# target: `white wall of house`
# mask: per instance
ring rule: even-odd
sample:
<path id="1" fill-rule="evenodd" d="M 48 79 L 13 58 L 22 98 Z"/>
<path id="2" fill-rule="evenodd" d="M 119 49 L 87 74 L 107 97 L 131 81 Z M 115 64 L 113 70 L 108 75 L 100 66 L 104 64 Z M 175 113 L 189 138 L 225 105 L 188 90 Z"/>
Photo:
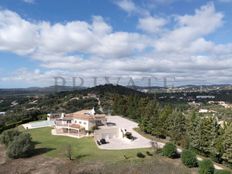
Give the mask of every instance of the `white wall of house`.
<path id="1" fill-rule="evenodd" d="M 7 113 L 5 112 L 0 112 L 0 115 L 5 115 Z"/>
<path id="2" fill-rule="evenodd" d="M 89 122 L 88 127 L 89 129 L 87 130 L 91 130 L 96 124 L 95 123 L 95 121 L 89 121 L 88 124 Z"/>
<path id="3" fill-rule="evenodd" d="M 123 134 L 120 128 L 116 127 L 105 127 L 107 128 L 96 130 L 95 129 L 94 136 L 96 140 L 99 140 L 103 138 L 107 139 L 118 138 L 123 138 Z"/>
<path id="4" fill-rule="evenodd" d="M 92 129 L 93 126 L 95 126 L 95 123 L 88 120 L 76 119 L 75 117 L 72 121 L 72 124 L 79 124 L 81 126 L 85 128 L 85 130 L 89 130 L 88 131 Z"/>
<path id="5" fill-rule="evenodd" d="M 200 108 L 199 113 L 208 113 L 208 109 L 201 109 Z"/>
<path id="6" fill-rule="evenodd" d="M 62 120 L 61 123 L 63 124 L 67 124 L 72 122 L 69 120 Z"/>
<path id="7" fill-rule="evenodd" d="M 50 118 L 51 114 L 47 114 L 47 120 L 50 121 L 51 119 Z"/>

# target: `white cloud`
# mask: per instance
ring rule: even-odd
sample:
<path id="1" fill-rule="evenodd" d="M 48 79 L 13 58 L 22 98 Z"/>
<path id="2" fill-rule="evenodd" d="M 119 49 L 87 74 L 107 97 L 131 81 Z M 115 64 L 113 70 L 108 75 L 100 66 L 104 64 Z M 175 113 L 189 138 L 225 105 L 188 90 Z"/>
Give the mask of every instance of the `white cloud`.
<path id="1" fill-rule="evenodd" d="M 150 14 L 149 11 L 136 5 L 133 0 L 118 0 L 114 2 L 116 3 L 115 4 L 119 7 L 126 12 L 130 14 L 136 14 L 144 16 L 148 16 Z"/>
<path id="2" fill-rule="evenodd" d="M 40 59 L 42 54 L 59 54 L 63 55 L 68 53 L 77 52 L 84 54 L 93 54 L 97 56 L 107 56 L 108 58 L 115 57 L 121 57 L 126 56 L 132 54 L 134 50 L 142 51 L 146 46 L 145 42 L 146 40 L 142 35 L 134 33 L 120 32 L 112 32 L 112 28 L 100 17 L 93 17 L 93 23 L 89 24 L 85 22 L 77 21 L 70 22 L 66 24 L 59 24 L 51 25 L 48 23 L 44 23 L 41 25 L 40 36 L 40 41 L 37 49 L 34 55 Z"/>
<path id="3" fill-rule="evenodd" d="M 112 27 L 107 24 L 101 16 L 94 16 L 93 19 L 92 29 L 93 31 L 94 32 L 98 35 L 103 35 L 108 34 L 112 32 Z"/>
<path id="4" fill-rule="evenodd" d="M 232 43 L 226 44 L 218 44 L 205 37 L 216 31 L 219 27 L 223 25 L 223 14 L 217 11 L 212 3 L 210 3 L 196 10 L 194 14 L 188 14 L 181 16 L 176 16 L 174 21 L 175 23 L 175 28 L 167 28 L 166 24 L 166 20 L 159 17 L 146 16 L 140 18 L 138 27 L 147 33 L 144 34 L 133 32 L 114 31 L 113 27 L 100 16 L 94 16 L 92 22 L 80 21 L 77 20 L 64 23 L 58 23 L 52 24 L 47 21 L 31 21 L 24 19 L 14 12 L 7 10 L 0 10 L 0 51 L 9 51 L 21 55 L 25 55 L 31 58 L 39 61 L 41 66 L 48 70 L 31 72 L 27 70 L 18 71 L 12 76 L 12 80 L 34 79 L 34 81 L 45 78 L 52 81 L 54 75 L 59 75 L 67 77 L 78 76 L 132 76 L 140 77 L 145 76 L 153 76 L 157 77 L 170 76 L 175 76 L 180 79 L 184 79 L 217 80 L 229 80 L 232 71 Z M 163 34 L 156 34 L 165 31 Z M 221 78 L 217 77 L 219 73 Z"/>
<path id="5" fill-rule="evenodd" d="M 167 20 L 163 19 L 163 18 L 148 16 L 149 17 L 140 18 L 138 23 L 137 27 L 142 30 L 149 33 L 156 33 L 160 32 L 167 23 Z"/>
<path id="6" fill-rule="evenodd" d="M 150 2 L 156 5 L 157 4 L 161 4 L 168 5 L 177 1 L 181 1 L 179 0 L 150 0 Z"/>
<path id="7" fill-rule="evenodd" d="M 177 17 L 177 20 L 181 27 L 187 27 L 192 28 L 196 30 L 196 34 L 200 34 L 203 35 L 212 33 L 214 31 L 223 24 L 223 22 L 222 20 L 224 16 L 222 13 L 218 12 L 216 12 L 215 7 L 213 3 L 208 3 L 207 5 L 203 6 L 199 9 L 195 10 L 195 15 L 186 15 Z"/>
<path id="8" fill-rule="evenodd" d="M 12 11 L 4 10 L 0 12 L 0 50 L 5 51 L 10 51 L 22 55 L 29 55 L 37 60 L 46 61 L 49 59 L 55 59 L 60 60 L 57 57 L 63 56 L 69 54 L 74 54 L 77 52 L 81 54 L 93 54 L 101 56 L 116 57 L 127 56 L 131 54 L 136 50 L 142 51 L 146 46 L 146 37 L 136 33 L 118 32 L 113 32 L 111 26 L 105 22 L 103 18 L 99 16 L 94 16 L 91 24 L 84 21 L 76 21 L 68 22 L 64 24 L 60 23 L 51 24 L 45 21 L 37 22 L 31 22 L 23 19 L 17 14 Z"/>
<path id="9" fill-rule="evenodd" d="M 22 0 L 23 2 L 31 4 L 35 3 L 35 0 Z"/>
<path id="10" fill-rule="evenodd" d="M 223 23 L 223 14 L 219 12 L 216 12 L 214 5 L 211 3 L 206 4 L 208 5 L 203 6 L 199 9 L 196 10 L 194 15 L 188 15 L 180 16 L 176 17 L 176 22 L 177 20 L 178 27 L 168 33 L 163 37 L 157 41 L 155 42 L 155 46 L 158 51 L 175 51 L 179 52 L 188 51 L 193 51 L 187 47 L 193 43 L 191 42 L 196 42 L 196 40 L 209 34 L 210 34 L 220 27 Z"/>
<path id="11" fill-rule="evenodd" d="M 36 45 L 37 39 L 37 26 L 23 19 L 17 14 L 11 11 L 7 10 L 2 10 L 4 11 L 0 11 L 0 50 L 6 51 L 10 51 L 15 52 L 19 54 L 26 54 L 31 52 L 36 48 L 32 45 Z"/>
<path id="12" fill-rule="evenodd" d="M 97 44 L 89 51 L 95 55 L 97 55 L 105 57 L 113 57 L 118 58 L 133 55 L 133 52 L 136 51 L 140 52 L 144 50 L 146 47 L 148 43 L 148 42 L 147 38 L 139 34 L 134 33 L 120 32 L 115 32 L 117 33 L 112 33 L 103 37 L 99 40 L 98 44 Z"/>
<path id="13" fill-rule="evenodd" d="M 131 13 L 137 11 L 137 7 L 136 6 L 132 0 L 118 0 L 120 1 L 116 1 L 116 3 L 120 8 L 129 13 Z"/>
<path id="14" fill-rule="evenodd" d="M 232 1 L 232 0 L 218 0 L 219 2 L 226 3 L 231 3 Z"/>

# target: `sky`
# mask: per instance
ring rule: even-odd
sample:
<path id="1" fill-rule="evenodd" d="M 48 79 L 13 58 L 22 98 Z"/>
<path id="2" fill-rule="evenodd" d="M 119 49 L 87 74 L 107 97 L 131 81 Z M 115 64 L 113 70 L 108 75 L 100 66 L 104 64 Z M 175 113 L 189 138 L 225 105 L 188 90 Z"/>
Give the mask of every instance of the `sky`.
<path id="1" fill-rule="evenodd" d="M 75 78 L 75 85 L 91 86 L 107 82 L 128 85 L 141 85 L 146 86 L 150 84 L 161 86 L 166 80 L 170 85 L 205 84 L 231 84 L 232 78 L 232 0 L 216 0 L 212 1 L 198 0 L 58 0 L 0 0 L 0 88 L 14 88 L 42 86 L 52 86 L 55 82 L 55 76 L 58 80 L 58 83 L 72 86 Z"/>

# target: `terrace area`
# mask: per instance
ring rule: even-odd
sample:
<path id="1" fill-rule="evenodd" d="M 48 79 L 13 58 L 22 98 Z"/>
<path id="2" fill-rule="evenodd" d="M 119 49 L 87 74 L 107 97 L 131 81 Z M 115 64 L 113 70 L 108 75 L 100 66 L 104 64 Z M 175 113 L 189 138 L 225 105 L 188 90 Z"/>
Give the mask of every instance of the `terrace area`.
<path id="1" fill-rule="evenodd" d="M 111 126 L 104 126 L 100 127 L 100 129 L 95 131 L 94 135 L 95 141 L 99 148 L 102 149 L 113 150 L 130 149 L 143 148 L 147 148 L 151 147 L 151 140 L 148 139 L 144 137 L 135 131 L 134 128 L 138 128 L 138 124 L 135 122 L 127 119 L 120 116 L 108 116 L 107 118 L 108 122 L 112 124 Z M 131 135 L 135 138 L 133 139 L 129 139 L 123 135 L 122 131 L 131 133 Z M 106 139 L 106 144 L 101 144 L 98 142 L 102 139 Z M 160 147 L 164 145 L 161 143 L 158 143 L 159 148 Z"/>

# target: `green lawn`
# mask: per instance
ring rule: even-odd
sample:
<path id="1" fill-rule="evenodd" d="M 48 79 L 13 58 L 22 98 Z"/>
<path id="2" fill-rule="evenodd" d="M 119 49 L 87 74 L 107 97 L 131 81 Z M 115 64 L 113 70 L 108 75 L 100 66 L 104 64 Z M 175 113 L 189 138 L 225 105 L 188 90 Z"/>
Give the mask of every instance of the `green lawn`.
<path id="1" fill-rule="evenodd" d="M 66 169 L 70 167 L 66 165 L 71 165 L 74 171 L 78 170 L 81 167 L 85 169 L 85 170 L 90 169 L 90 173 L 94 173 L 91 171 L 99 166 L 99 170 L 103 173 L 112 173 L 113 170 L 115 174 L 116 173 L 127 173 L 129 170 L 132 173 L 158 173 L 162 174 L 166 173 L 181 174 L 190 174 L 191 170 L 187 168 L 183 165 L 179 159 L 174 160 L 163 157 L 159 155 L 150 156 L 145 153 L 148 151 L 152 152 L 152 150 L 147 148 L 147 149 L 120 150 L 102 150 L 98 149 L 95 143 L 93 138 L 82 138 L 80 139 L 62 136 L 55 136 L 51 135 L 51 128 L 40 128 L 36 129 L 26 130 L 21 126 L 17 128 L 21 131 L 30 133 L 32 137 L 34 142 L 36 142 L 36 151 L 35 155 L 42 155 L 54 158 L 66 158 L 64 153 L 66 145 L 71 144 L 73 149 L 73 158 L 78 160 L 74 160 L 70 163 L 67 162 L 57 169 L 58 170 L 64 169 L 63 173 L 67 173 Z M 142 152 L 147 157 L 143 158 L 138 158 L 137 155 L 138 152 Z M 129 159 L 125 159 L 124 155 L 125 156 Z"/>
<path id="2" fill-rule="evenodd" d="M 100 159 L 103 161 L 108 162 L 106 161 L 114 162 L 123 160 L 125 155 L 131 159 L 138 159 L 136 155 L 138 151 L 139 152 L 143 152 L 145 155 L 147 151 L 152 149 L 144 149 L 122 150 L 102 150 L 98 149 L 95 143 L 93 138 L 82 138 L 80 139 L 62 136 L 55 136 L 51 135 L 51 128 L 37 128 L 39 129 L 23 130 L 25 131 L 31 134 L 31 135 L 33 139 L 37 144 L 36 145 L 36 149 L 43 154 L 48 156 L 55 157 L 65 158 L 65 148 L 68 144 L 72 144 L 73 154 L 74 158 L 79 159 L 83 161 L 96 161 Z M 22 130 L 21 127 L 20 130 Z"/>

